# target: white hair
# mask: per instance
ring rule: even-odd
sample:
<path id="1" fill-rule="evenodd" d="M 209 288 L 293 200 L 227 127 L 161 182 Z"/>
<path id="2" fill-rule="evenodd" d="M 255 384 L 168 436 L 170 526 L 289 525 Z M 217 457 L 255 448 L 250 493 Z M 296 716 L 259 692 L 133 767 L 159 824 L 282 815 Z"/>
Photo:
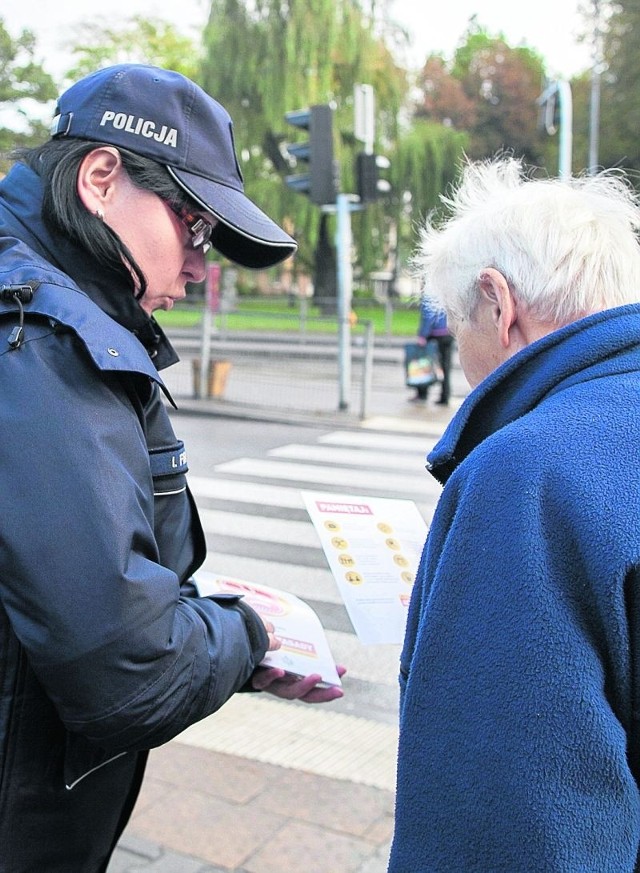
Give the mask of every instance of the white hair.
<path id="1" fill-rule="evenodd" d="M 451 193 L 440 198 L 449 215 L 437 226 L 435 214 L 430 216 L 421 230 L 419 244 L 411 263 L 423 288 L 425 300 L 435 308 L 445 311 L 452 322 L 470 319 L 477 303 L 479 277 L 484 268 L 493 267 L 503 274 L 515 295 L 538 320 L 564 324 L 599 310 L 640 301 L 640 248 L 637 233 L 640 229 L 640 200 L 622 174 L 610 170 L 597 175 L 571 178 L 536 179 L 526 175 L 520 160 L 502 157 L 465 165 L 459 184 Z"/>

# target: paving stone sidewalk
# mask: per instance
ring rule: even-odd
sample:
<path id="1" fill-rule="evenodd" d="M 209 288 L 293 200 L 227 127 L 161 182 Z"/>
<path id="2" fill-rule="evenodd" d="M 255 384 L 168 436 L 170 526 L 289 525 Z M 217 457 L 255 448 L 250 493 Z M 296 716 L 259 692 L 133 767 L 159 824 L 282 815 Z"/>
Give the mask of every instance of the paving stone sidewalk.
<path id="1" fill-rule="evenodd" d="M 108 867 L 108 873 L 385 873 L 393 820 L 393 792 L 213 752 L 174 741 L 152 752 L 142 791 L 130 823 Z"/>

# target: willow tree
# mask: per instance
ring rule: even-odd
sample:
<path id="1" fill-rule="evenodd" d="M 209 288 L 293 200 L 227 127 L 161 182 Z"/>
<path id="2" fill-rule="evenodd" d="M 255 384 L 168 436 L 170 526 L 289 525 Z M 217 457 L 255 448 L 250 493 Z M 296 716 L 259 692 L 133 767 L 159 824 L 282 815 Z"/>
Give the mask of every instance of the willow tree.
<path id="1" fill-rule="evenodd" d="M 392 186 L 397 193 L 395 198 L 398 227 L 398 260 L 400 266 L 412 256 L 420 226 L 433 209 L 440 205 L 440 197 L 456 179 L 460 171 L 463 157 L 469 143 L 468 133 L 436 121 L 423 118 L 416 118 L 409 129 L 399 138 L 394 156 Z"/>
<path id="2" fill-rule="evenodd" d="M 200 81 L 204 88 L 222 102 L 231 113 L 247 192 L 295 234 L 301 246 L 295 265 L 312 273 L 318 245 L 326 236 L 326 222 L 333 223 L 333 217 L 320 209 L 287 187 L 282 178 L 293 171 L 286 150 L 286 143 L 296 138 L 296 131 L 285 122 L 285 112 L 318 104 L 333 104 L 336 156 L 340 165 L 342 192 L 355 192 L 354 171 L 355 154 L 361 146 L 354 141 L 354 86 L 360 82 L 372 85 L 376 99 L 377 136 L 380 149 L 394 143 L 397 136 L 397 120 L 407 92 L 406 74 L 397 64 L 378 33 L 376 21 L 354 0 L 212 0 L 210 15 L 204 35 L 204 58 Z M 385 216 L 375 207 L 364 221 L 354 222 L 355 250 L 364 273 L 379 265 L 384 256 Z M 370 225 L 375 217 L 379 223 L 378 234 L 372 234 Z"/>

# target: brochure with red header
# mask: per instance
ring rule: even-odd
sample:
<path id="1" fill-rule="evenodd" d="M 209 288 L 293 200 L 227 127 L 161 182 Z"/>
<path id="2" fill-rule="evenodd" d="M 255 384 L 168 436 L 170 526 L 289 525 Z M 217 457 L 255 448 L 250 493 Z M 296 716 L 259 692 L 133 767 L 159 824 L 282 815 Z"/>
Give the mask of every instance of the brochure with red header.
<path id="1" fill-rule="evenodd" d="M 194 578 L 201 597 L 222 592 L 240 595 L 264 618 L 274 624 L 275 634 L 281 643 L 281 648 L 266 655 L 261 665 L 278 667 L 296 676 L 306 676 L 317 672 L 322 678 L 322 684 L 337 686 L 342 684 L 331 653 L 324 629 L 315 611 L 301 599 L 286 591 L 212 572 L 199 570 Z"/>

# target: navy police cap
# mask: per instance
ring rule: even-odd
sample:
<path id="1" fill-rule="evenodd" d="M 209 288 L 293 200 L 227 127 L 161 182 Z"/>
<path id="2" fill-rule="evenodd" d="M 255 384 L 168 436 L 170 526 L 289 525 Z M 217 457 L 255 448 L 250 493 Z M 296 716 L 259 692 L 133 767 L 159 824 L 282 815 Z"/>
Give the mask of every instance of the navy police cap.
<path id="1" fill-rule="evenodd" d="M 250 268 L 265 268 L 278 263 L 296 252 L 297 243 L 246 196 L 234 145 L 232 120 L 225 109 L 196 84 L 177 72 L 141 64 L 121 64 L 96 71 L 76 83 L 60 96 L 51 128 L 52 138 L 65 137 L 113 144 L 152 159 L 164 165 L 179 186 L 204 209 L 219 219 L 211 241 L 217 250 L 234 262 Z"/>

